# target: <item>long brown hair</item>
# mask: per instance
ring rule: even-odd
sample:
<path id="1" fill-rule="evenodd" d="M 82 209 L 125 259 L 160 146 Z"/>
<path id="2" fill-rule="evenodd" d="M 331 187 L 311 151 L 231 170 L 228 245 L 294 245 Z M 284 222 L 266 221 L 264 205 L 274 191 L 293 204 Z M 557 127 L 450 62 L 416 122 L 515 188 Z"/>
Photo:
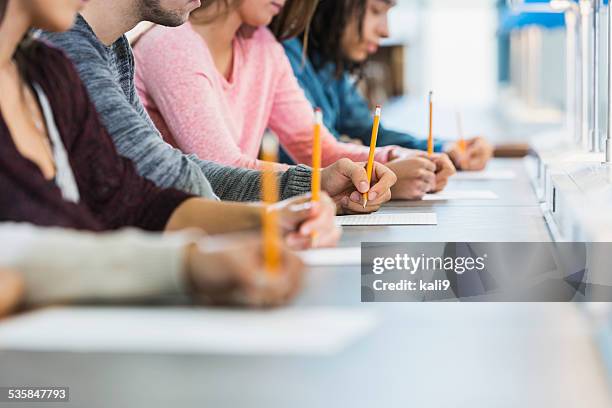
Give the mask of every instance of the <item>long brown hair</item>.
<path id="1" fill-rule="evenodd" d="M 286 4 L 279 15 L 275 17 L 270 27 L 278 39 L 282 40 L 294 37 L 306 30 L 315 11 L 318 0 L 288 0 Z M 226 15 L 240 6 L 243 0 L 210 0 L 191 13 L 191 17 L 196 23 L 207 24 Z M 217 8 L 214 13 L 203 13 L 212 9 Z M 241 30 L 242 33 L 250 31 L 248 30 Z"/>

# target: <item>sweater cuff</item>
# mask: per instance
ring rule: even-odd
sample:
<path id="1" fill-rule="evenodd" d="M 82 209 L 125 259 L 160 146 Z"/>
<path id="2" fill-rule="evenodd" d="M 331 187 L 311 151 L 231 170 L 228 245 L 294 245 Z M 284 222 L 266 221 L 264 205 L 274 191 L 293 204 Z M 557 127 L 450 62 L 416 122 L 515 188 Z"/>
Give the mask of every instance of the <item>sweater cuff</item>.
<path id="1" fill-rule="evenodd" d="M 312 170 L 309 166 L 303 165 L 298 165 L 290 168 L 281 176 L 280 183 L 281 199 L 285 199 L 309 193 L 311 191 L 312 175 Z"/>

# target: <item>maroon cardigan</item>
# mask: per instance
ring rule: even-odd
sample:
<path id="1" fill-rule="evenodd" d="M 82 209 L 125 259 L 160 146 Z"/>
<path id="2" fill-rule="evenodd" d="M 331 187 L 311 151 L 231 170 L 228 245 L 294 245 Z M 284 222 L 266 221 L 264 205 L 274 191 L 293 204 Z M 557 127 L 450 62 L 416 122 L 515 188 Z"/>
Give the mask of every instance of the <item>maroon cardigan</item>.
<path id="1" fill-rule="evenodd" d="M 75 69 L 62 52 L 43 43 L 38 43 L 27 72 L 30 81 L 39 84 L 46 94 L 51 104 L 58 130 L 64 142 L 80 193 L 80 204 L 66 202 L 54 182 L 45 180 L 37 165 L 19 153 L 0 111 L 0 221 L 27 222 L 43 226 L 57 226 L 82 230 L 103 231 L 127 227 L 135 227 L 151 231 L 159 231 L 163 229 L 174 210 L 191 195 L 171 189 L 161 189 L 139 175 L 132 162 L 119 156 L 110 137 L 101 122 Z"/>

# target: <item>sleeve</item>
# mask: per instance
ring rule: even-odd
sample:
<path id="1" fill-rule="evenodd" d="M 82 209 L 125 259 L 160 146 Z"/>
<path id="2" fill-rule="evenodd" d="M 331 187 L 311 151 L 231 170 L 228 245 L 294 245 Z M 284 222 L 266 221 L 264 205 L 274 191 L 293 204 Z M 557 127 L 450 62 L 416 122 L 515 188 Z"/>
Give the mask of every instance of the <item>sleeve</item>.
<path id="1" fill-rule="evenodd" d="M 373 119 L 367 102 L 353 82 L 345 75 L 340 81 L 338 85 L 338 91 L 341 109 L 338 117 L 337 128 L 337 132 L 360 140 L 367 145 L 370 141 Z M 378 137 L 378 146 L 384 146 L 395 145 L 411 149 L 423 150 L 427 150 L 427 139 L 420 139 L 409 134 L 388 129 L 381 124 Z M 434 146 L 436 151 L 442 151 L 442 143 L 438 142 Z"/>
<path id="2" fill-rule="evenodd" d="M 164 39 L 153 48 L 150 44 L 140 44 L 141 49 L 138 55 L 138 76 L 145 86 L 148 93 L 155 103 L 180 150 L 186 153 L 194 154 L 203 159 L 241 168 L 262 169 L 262 162 L 243 153 L 240 147 L 236 142 L 225 112 L 228 108 L 221 105 L 223 103 L 205 68 L 211 64 L 198 41 L 193 41 L 185 35 L 180 38 L 184 42 L 181 46 L 165 47 L 175 38 L 171 36 Z M 274 169 L 281 171 L 287 169 L 287 165 L 277 164 Z M 164 53 L 156 52 L 159 48 L 166 49 Z"/>
<path id="3" fill-rule="evenodd" d="M 274 59 L 279 68 L 279 77 L 270 122 L 270 127 L 279 137 L 281 144 L 295 162 L 300 163 L 311 164 L 312 156 L 312 129 L 314 121 L 314 113 L 311 105 L 306 98 L 295 77 L 289 61 L 280 44 L 274 44 L 278 51 Z M 339 142 L 325 127 L 321 134 L 322 156 L 322 164 L 327 167 L 342 158 L 347 158 L 357 161 L 367 161 L 369 153 L 369 147 Z M 392 147 L 377 148 L 375 159 L 382 163 L 386 163 Z"/>
<path id="4" fill-rule="evenodd" d="M 95 108 L 88 96 L 87 92 L 78 75 L 66 59 L 66 81 L 71 93 L 70 101 L 72 105 L 70 111 L 73 128 L 72 143 L 67 147 L 81 195 L 81 199 L 107 228 L 114 229 L 131 226 L 151 231 L 162 231 L 172 214 L 180 204 L 193 196 L 178 190 L 159 188 L 152 182 L 139 175 L 131 161 L 118 155 L 112 140 L 100 122 Z"/>
<path id="5" fill-rule="evenodd" d="M 201 160 L 194 155 L 186 155 L 164 142 L 158 131 L 147 117 L 142 115 L 144 109 L 138 99 L 135 106 L 130 103 L 117 83 L 104 58 L 94 46 L 74 30 L 67 33 L 44 33 L 45 38 L 61 48 L 72 58 L 104 124 L 114 142 L 119 154 L 132 160 L 140 174 L 161 187 L 169 187 L 208 198 L 215 198 L 213 191 L 223 200 L 232 201 L 259 201 L 259 185 L 260 173 L 252 170 L 221 166 L 213 162 Z M 280 192 L 283 196 L 289 197 L 296 193 L 309 191 L 301 181 L 306 177 L 304 169 L 297 169 L 283 175 L 282 185 L 286 188 Z"/>
<path id="6" fill-rule="evenodd" d="M 57 228 L 41 228 L 30 224 L 10 223 L 0 223 L 0 265 L 17 270 L 23 275 L 26 285 L 26 303 L 31 304 L 70 301 L 144 299 L 166 295 L 180 295 L 185 293 L 186 285 L 183 276 L 185 246 L 196 239 L 196 234 L 184 233 L 160 235 L 131 230 L 101 234 L 96 234 Z"/>

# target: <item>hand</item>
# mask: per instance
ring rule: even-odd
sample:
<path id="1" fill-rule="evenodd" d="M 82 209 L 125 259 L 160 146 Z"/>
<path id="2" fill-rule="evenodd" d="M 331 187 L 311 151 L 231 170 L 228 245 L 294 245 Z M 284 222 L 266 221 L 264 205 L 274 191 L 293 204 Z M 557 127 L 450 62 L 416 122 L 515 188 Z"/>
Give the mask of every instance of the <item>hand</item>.
<path id="1" fill-rule="evenodd" d="M 302 284 L 304 266 L 300 258 L 286 249 L 282 247 L 282 268 L 273 276 L 268 275 L 264 268 L 263 251 L 260 236 L 231 236 L 215 238 L 208 238 L 200 244 L 190 245 L 187 250 L 186 263 L 186 274 L 192 296 L 201 303 L 216 305 L 251 307 L 272 307 L 286 304 L 298 294 Z"/>
<path id="2" fill-rule="evenodd" d="M 435 173 L 436 177 L 436 183 L 435 187 L 431 192 L 437 192 L 441 191 L 445 188 L 448 183 L 449 178 L 456 174 L 456 169 L 448 155 L 443 153 L 434 153 L 429 159 L 436 165 L 436 169 Z"/>
<path id="3" fill-rule="evenodd" d="M 342 159 L 321 171 L 321 188 L 328 193 L 336 204 L 338 215 L 371 213 L 379 210 L 382 205 L 391 199 L 391 188 L 397 180 L 395 174 L 387 167 L 379 163 L 374 163 L 372 178 L 372 188 L 368 182 L 365 163 L 355 163 L 348 159 Z M 363 208 L 362 194 L 368 192 L 368 199 L 367 208 Z"/>
<path id="4" fill-rule="evenodd" d="M 413 158 L 414 157 L 418 157 L 423 156 L 424 152 L 420 150 L 409 149 L 401 147 L 397 147 L 390 151 L 388 159 L 389 159 L 389 162 L 397 160 Z"/>
<path id="5" fill-rule="evenodd" d="M 335 222 L 336 206 L 327 193 L 321 192 L 320 202 L 312 202 L 310 194 L 297 197 L 282 201 L 270 207 L 271 211 L 277 211 L 279 215 L 279 222 L 284 235 L 286 244 L 293 250 L 300 250 L 312 247 L 331 247 L 336 246 L 341 236 L 342 232 L 341 228 L 337 226 Z"/>
<path id="6" fill-rule="evenodd" d="M 21 276 L 12 271 L 0 269 L 0 317 L 6 315 L 16 307 L 22 299 L 24 291 L 24 285 Z"/>
<path id="7" fill-rule="evenodd" d="M 423 157 L 415 157 L 408 159 L 402 159 L 387 163 L 387 165 L 396 175 L 398 180 L 391 190 L 393 199 L 406 200 L 417 200 L 422 198 L 427 192 L 436 190 L 436 164 L 430 159 Z"/>
<path id="8" fill-rule="evenodd" d="M 466 140 L 466 149 L 463 153 L 457 143 L 453 143 L 446 149 L 446 151 L 457 168 L 461 170 L 472 171 L 483 170 L 493 155 L 494 149 L 492 145 L 484 138 L 480 137 L 476 137 L 471 139 Z"/>

